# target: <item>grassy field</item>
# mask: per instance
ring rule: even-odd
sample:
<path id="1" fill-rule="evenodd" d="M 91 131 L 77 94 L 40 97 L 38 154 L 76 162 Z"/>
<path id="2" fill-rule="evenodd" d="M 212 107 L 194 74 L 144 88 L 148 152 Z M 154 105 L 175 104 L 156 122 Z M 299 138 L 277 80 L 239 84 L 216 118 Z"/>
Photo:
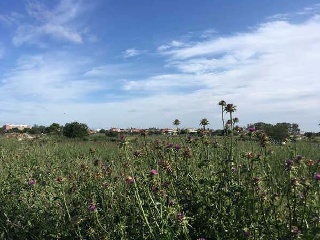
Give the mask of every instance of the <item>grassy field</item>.
<path id="1" fill-rule="evenodd" d="M 305 141 L 289 143 L 285 145 L 261 144 L 260 140 L 242 141 L 235 137 L 216 138 L 205 136 L 196 136 L 151 137 L 145 136 L 119 138 L 119 142 L 70 140 L 61 138 L 52 138 L 45 136 L 35 141 L 0 138 L 0 239 L 249 239 L 320 239 L 320 157 L 319 144 Z"/>

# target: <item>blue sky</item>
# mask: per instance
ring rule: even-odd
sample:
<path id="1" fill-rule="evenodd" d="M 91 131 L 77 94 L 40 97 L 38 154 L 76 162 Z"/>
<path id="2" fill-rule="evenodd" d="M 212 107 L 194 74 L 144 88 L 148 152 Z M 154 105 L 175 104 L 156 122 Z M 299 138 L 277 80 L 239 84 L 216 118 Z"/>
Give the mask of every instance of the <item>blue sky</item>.
<path id="1" fill-rule="evenodd" d="M 220 111 L 217 103 L 221 100 L 237 105 L 240 125 L 261 121 L 271 123 L 284 122 L 296 122 L 304 131 L 318 131 L 320 94 L 320 1 L 264 0 L 223 1 L 207 0 L 142 0 L 136 1 L 104 0 L 27 0 L 17 1 L 1 0 L 0 8 L 0 124 L 38 124 L 49 125 L 54 122 L 62 124 L 73 121 L 86 122 L 91 128 L 130 127 L 171 127 L 174 119 L 180 119 L 182 127 L 198 127 L 202 118 L 209 119 L 211 128 L 221 128 Z"/>

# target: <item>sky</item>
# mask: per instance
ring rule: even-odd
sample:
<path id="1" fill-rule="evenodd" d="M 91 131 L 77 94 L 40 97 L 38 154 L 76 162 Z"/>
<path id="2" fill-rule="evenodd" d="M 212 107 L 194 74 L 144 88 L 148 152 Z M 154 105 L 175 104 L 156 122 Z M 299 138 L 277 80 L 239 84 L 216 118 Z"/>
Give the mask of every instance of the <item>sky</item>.
<path id="1" fill-rule="evenodd" d="M 9 124 L 49 125 L 53 123 L 63 124 L 75 121 L 85 123 L 91 128 L 131 127 L 142 128 L 155 127 L 159 128 L 172 127 L 174 119 L 179 119 L 182 127 L 199 127 L 200 119 L 207 118 L 210 123 L 209 127 L 215 129 L 222 128 L 220 100 L 237 105 L 237 110 L 234 116 L 239 118 L 241 126 L 257 122 L 275 123 L 282 122 L 298 123 L 303 131 L 319 131 L 320 113 L 320 1 L 308 0 L 244 0 L 240 1 L 222 0 L 91 0 L 0 0 L 0 125 Z"/>

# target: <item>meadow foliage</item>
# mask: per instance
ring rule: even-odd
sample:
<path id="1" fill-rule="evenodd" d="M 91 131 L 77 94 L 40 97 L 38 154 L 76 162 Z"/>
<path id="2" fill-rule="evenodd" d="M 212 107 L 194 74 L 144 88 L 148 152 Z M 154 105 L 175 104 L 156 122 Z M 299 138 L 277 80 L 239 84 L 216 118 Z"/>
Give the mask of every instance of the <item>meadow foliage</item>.
<path id="1" fill-rule="evenodd" d="M 286 145 L 274 144 L 264 132 L 252 128 L 247 131 L 237 126 L 238 118 L 234 117 L 236 106 L 220 101 L 224 133 L 222 137 L 208 135 L 205 127 L 210 122 L 202 122 L 203 129 L 197 136 L 185 135 L 153 137 L 144 132 L 139 137 L 125 136 L 119 137 L 116 142 L 106 141 L 85 141 L 45 135 L 38 139 L 18 141 L 14 139 L 0 138 L 0 239 L 7 239 L 256 239 L 320 239 L 320 166 L 319 143 L 307 141 L 288 141 Z"/>

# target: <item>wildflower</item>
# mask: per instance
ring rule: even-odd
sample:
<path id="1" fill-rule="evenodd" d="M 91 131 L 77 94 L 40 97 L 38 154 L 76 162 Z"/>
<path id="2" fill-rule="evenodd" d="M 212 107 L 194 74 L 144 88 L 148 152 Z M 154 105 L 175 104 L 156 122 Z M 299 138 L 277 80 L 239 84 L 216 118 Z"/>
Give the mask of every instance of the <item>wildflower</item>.
<path id="1" fill-rule="evenodd" d="M 60 176 L 61 177 L 57 177 L 56 180 L 57 182 L 61 184 L 63 182 L 63 178 Z"/>
<path id="2" fill-rule="evenodd" d="M 178 213 L 177 215 L 177 219 L 178 221 L 182 221 L 184 217 L 185 216 L 181 213 Z"/>
<path id="3" fill-rule="evenodd" d="M 260 199 L 263 201 L 265 201 L 267 198 L 267 192 L 263 190 L 262 190 L 259 195 Z"/>
<path id="4" fill-rule="evenodd" d="M 87 165 L 83 163 L 80 165 L 81 170 L 85 170 L 88 169 L 88 165 Z"/>
<path id="5" fill-rule="evenodd" d="M 96 149 L 92 148 L 90 148 L 89 151 L 90 154 L 94 154 L 96 151 Z"/>
<path id="6" fill-rule="evenodd" d="M 236 110 L 236 106 L 235 106 L 232 104 L 227 104 L 225 107 L 225 111 L 231 113 L 231 112 L 235 112 Z"/>
<path id="7" fill-rule="evenodd" d="M 153 169 L 150 171 L 151 176 L 152 175 L 158 175 L 158 174 L 157 170 Z"/>
<path id="8" fill-rule="evenodd" d="M 292 180 L 291 178 L 291 185 L 294 186 L 298 186 L 299 184 L 299 182 L 297 178 L 293 178 Z"/>
<path id="9" fill-rule="evenodd" d="M 316 179 L 314 180 L 320 181 L 320 173 L 316 173 L 314 177 Z"/>
<path id="10" fill-rule="evenodd" d="M 305 163 L 309 166 L 313 166 L 315 164 L 313 160 L 310 159 Z"/>
<path id="11" fill-rule="evenodd" d="M 301 230 L 296 226 L 292 226 L 291 229 L 291 233 L 295 236 L 299 236 L 301 234 Z"/>
<path id="12" fill-rule="evenodd" d="M 140 157 L 142 155 L 141 152 L 142 151 L 136 150 L 134 153 L 135 158 L 136 157 Z"/>
<path id="13" fill-rule="evenodd" d="M 187 148 L 184 152 L 184 156 L 187 158 L 191 158 L 192 157 L 192 153 L 191 148 Z"/>
<path id="14" fill-rule="evenodd" d="M 105 188 L 109 187 L 109 183 L 108 182 L 104 182 L 103 185 Z"/>
<path id="15" fill-rule="evenodd" d="M 36 182 L 36 180 L 32 179 L 30 179 L 28 183 L 30 186 L 34 185 Z"/>
<path id="16" fill-rule="evenodd" d="M 160 160 L 159 159 L 158 164 L 164 168 L 167 172 L 171 173 L 172 172 L 172 168 L 169 162 L 164 160 Z"/>
<path id="17" fill-rule="evenodd" d="M 94 211 L 96 210 L 96 205 L 92 203 L 92 204 L 89 205 L 89 211 L 93 212 Z"/>
<path id="18" fill-rule="evenodd" d="M 259 184 L 260 180 L 260 178 L 259 177 L 255 177 L 254 176 L 253 181 L 255 185 Z"/>
<path id="19" fill-rule="evenodd" d="M 254 154 L 251 152 L 247 152 L 246 154 L 245 152 L 245 157 L 248 159 L 250 159 L 254 157 Z"/>
<path id="20" fill-rule="evenodd" d="M 130 176 L 129 175 L 126 179 L 127 182 L 130 183 L 134 183 L 134 179 Z"/>
<path id="21" fill-rule="evenodd" d="M 249 127 L 248 131 L 249 129 L 249 132 L 255 132 L 256 130 L 254 126 L 253 127 Z"/>
<path id="22" fill-rule="evenodd" d="M 243 233 L 244 237 L 248 238 L 252 235 L 251 234 L 248 228 L 244 228 L 246 229 L 243 229 Z"/>
<path id="23" fill-rule="evenodd" d="M 222 106 L 226 106 L 226 102 L 223 100 L 221 100 L 218 105 Z"/>
<path id="24" fill-rule="evenodd" d="M 289 171 L 293 169 L 294 161 L 292 159 L 288 159 L 290 160 L 287 160 L 285 165 L 287 170 L 289 170 Z"/>
<path id="25" fill-rule="evenodd" d="M 243 128 L 242 128 L 237 125 L 236 125 L 234 129 L 238 132 L 244 131 L 243 130 Z"/>
<path id="26" fill-rule="evenodd" d="M 172 149 L 173 148 L 173 144 L 172 143 L 168 143 L 170 144 L 167 144 L 166 148 L 168 149 Z"/>
<path id="27" fill-rule="evenodd" d="M 176 144 L 175 147 L 175 151 L 179 151 L 181 149 L 181 145 L 180 144 Z"/>

